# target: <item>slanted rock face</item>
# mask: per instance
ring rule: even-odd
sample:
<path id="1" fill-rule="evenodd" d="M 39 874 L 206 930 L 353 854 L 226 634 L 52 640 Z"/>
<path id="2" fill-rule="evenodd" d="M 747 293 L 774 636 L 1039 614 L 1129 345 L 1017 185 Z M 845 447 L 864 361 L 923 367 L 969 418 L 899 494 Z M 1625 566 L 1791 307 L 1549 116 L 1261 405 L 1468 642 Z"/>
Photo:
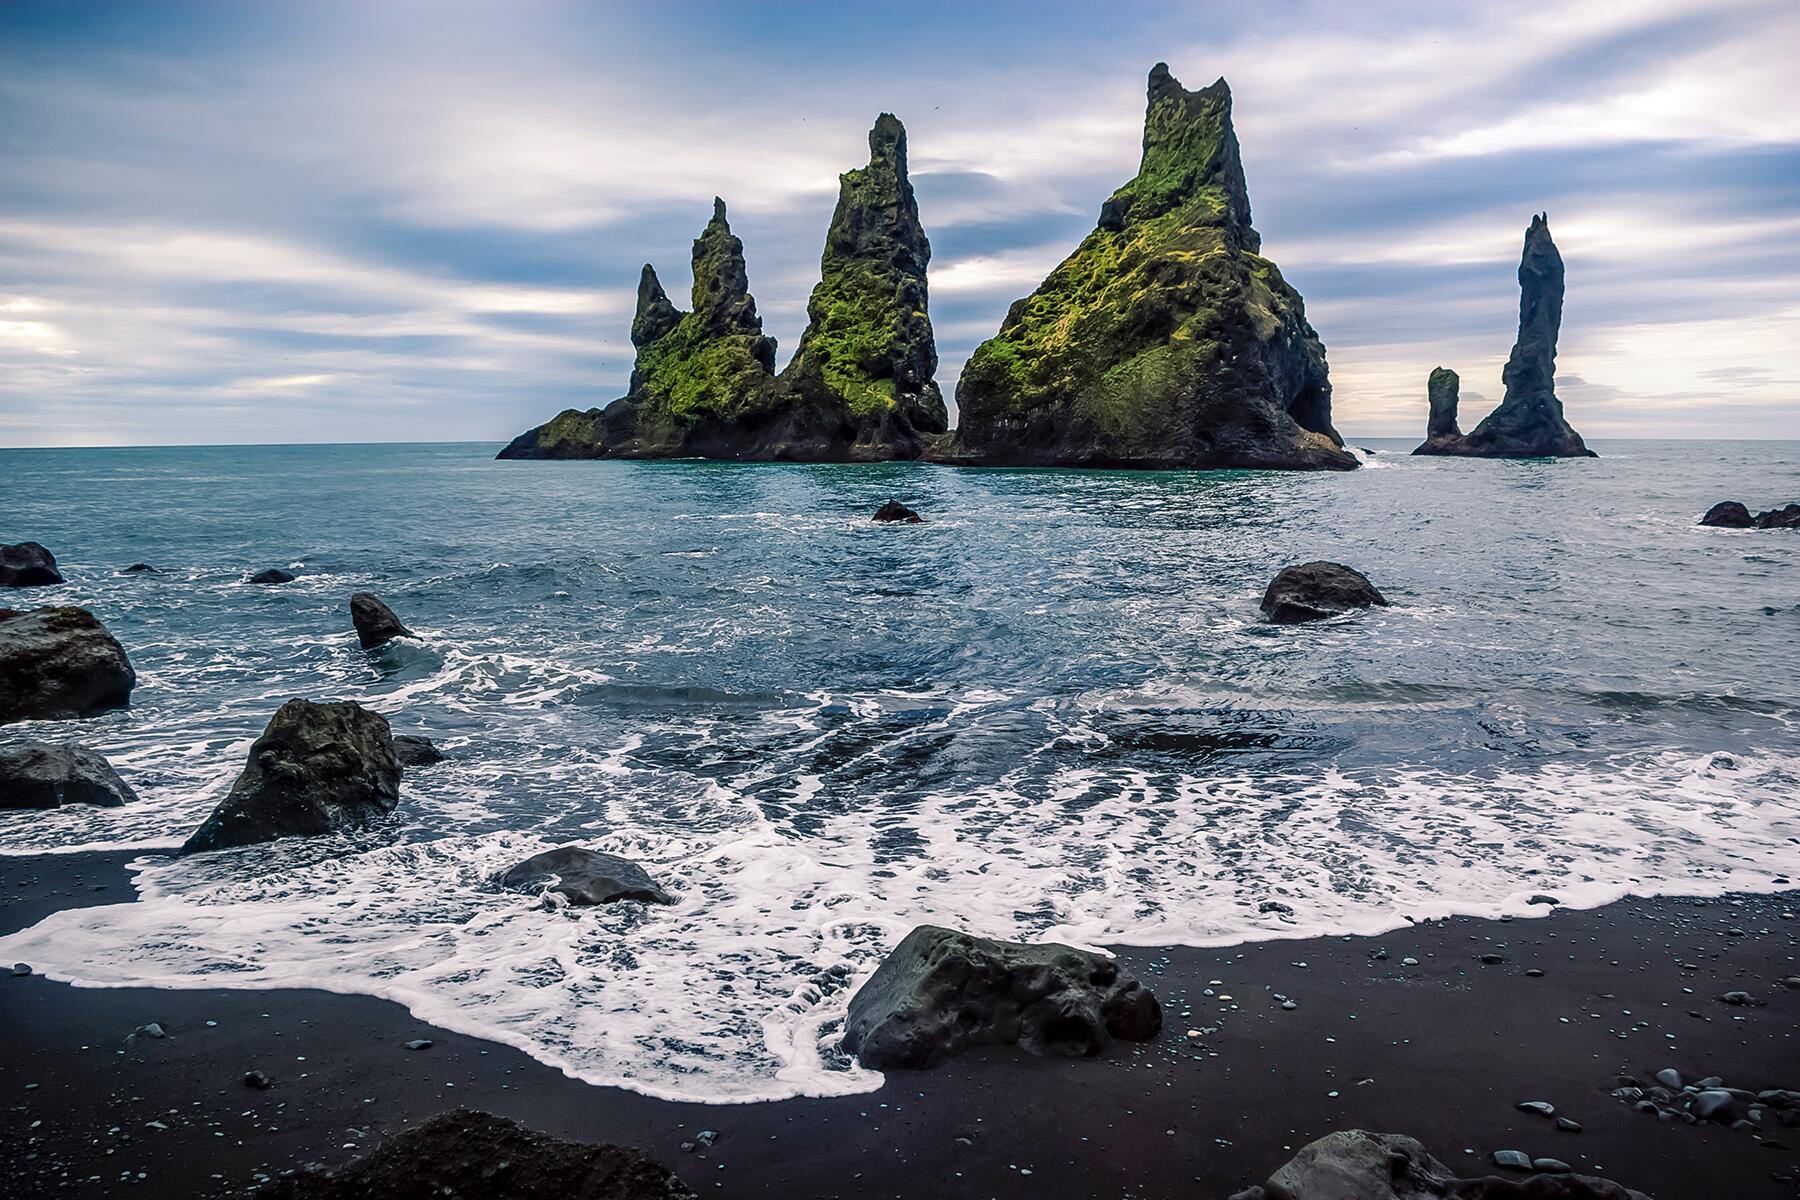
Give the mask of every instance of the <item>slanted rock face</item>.
<path id="1" fill-rule="evenodd" d="M 137 677 L 123 648 L 99 620 L 83 608 L 68 606 L 41 608 L 27 612 L 0 609 L 0 723 L 32 719 L 80 718 L 127 705 Z"/>
<path id="2" fill-rule="evenodd" d="M 0 749 L 0 809 L 47 809 L 77 803 L 114 807 L 136 799 L 135 793 L 114 771 L 104 757 L 83 747 L 39 742 L 28 742 Z"/>
<path id="3" fill-rule="evenodd" d="M 917 458 L 923 450 L 922 434 L 942 434 L 948 429 L 947 410 L 934 377 L 938 359 L 927 307 L 927 266 L 931 255 L 908 174 L 906 132 L 897 118 L 884 112 L 869 134 L 870 164 L 841 175 L 839 197 L 821 258 L 821 280 L 808 301 L 809 322 L 794 359 L 780 379 L 804 404 L 833 414 L 851 430 L 847 457 L 861 459 Z"/>
<path id="4" fill-rule="evenodd" d="M 1345 565 L 1326 561 L 1315 561 L 1284 568 L 1267 588 L 1260 607 L 1272 623 L 1293 624 L 1322 619 L 1360 608 L 1385 606 L 1389 603 L 1363 574 Z"/>
<path id="5" fill-rule="evenodd" d="M 401 623 L 390 607 L 372 593 L 360 592 L 352 595 L 350 605 L 352 620 L 362 648 L 373 649 L 397 637 L 413 636 L 411 631 Z"/>
<path id="6" fill-rule="evenodd" d="M 18 544 L 0 545 L 0 587 L 20 588 L 51 585 L 64 582 L 64 578 L 57 569 L 54 554 L 37 542 L 24 542 Z"/>
<path id="7" fill-rule="evenodd" d="M 922 523 L 923 518 L 915 511 L 891 498 L 879 507 L 871 519 L 876 522 Z"/>
<path id="8" fill-rule="evenodd" d="M 353 702 L 315 703 L 295 698 L 282 705 L 250 750 L 246 766 L 226 797 L 181 848 L 186 853 L 243 845 L 294 835 L 312 835 L 360 827 L 396 808 L 401 771 L 386 719 Z"/>
<path id="9" fill-rule="evenodd" d="M 1505 393 L 1501 404 L 1468 434 L 1458 437 L 1428 431 L 1428 439 L 1414 453 L 1487 457 L 1597 457 L 1565 419 L 1562 405 L 1554 390 L 1555 357 L 1564 300 L 1564 264 L 1548 230 L 1547 214 L 1538 214 L 1527 230 L 1518 277 L 1521 289 L 1519 333 L 1503 374 Z M 1434 403 L 1432 420 L 1435 428 L 1437 410 Z"/>
<path id="10" fill-rule="evenodd" d="M 1650 1200 L 1645 1195 L 1605 1179 L 1562 1172 L 1533 1174 L 1528 1185 L 1501 1177 L 1460 1179 L 1413 1138 L 1353 1129 L 1335 1132 L 1308 1144 L 1263 1184 L 1235 1194 L 1230 1200 L 1445 1200 L 1501 1200 L 1505 1198 L 1544 1200 Z"/>
<path id="11" fill-rule="evenodd" d="M 332 1170 L 309 1167 L 275 1180 L 259 1194 L 271 1200 L 424 1200 L 428 1197 L 460 1196 L 496 1200 L 693 1200 L 696 1194 L 669 1170 L 636 1149 L 561 1140 L 490 1113 L 459 1109 L 436 1117 L 415 1128 L 389 1134 L 373 1152 Z"/>
<path id="12" fill-rule="evenodd" d="M 960 425 L 949 461 L 994 464 L 1155 467 L 1353 468 L 1358 465 L 1331 425 L 1330 390 L 1323 345 L 1305 318 L 1302 299 L 1258 250 L 1225 80 L 1188 92 L 1159 63 L 1151 73 L 1140 173 L 1105 202 L 1097 228 L 1031 295 L 1013 304 L 997 336 L 975 349 L 957 384 Z"/>
<path id="13" fill-rule="evenodd" d="M 674 899 L 654 883 L 642 868 L 627 859 L 579 847 L 569 846 L 546 851 L 526 859 L 497 876 L 495 880 L 500 886 L 515 890 L 558 893 L 577 905 L 593 905 L 622 900 L 633 900 L 647 903 L 674 904 Z"/>
<path id="14" fill-rule="evenodd" d="M 1032 945 L 995 941 L 929 925 L 914 928 L 851 1000 L 843 1044 L 863 1065 L 877 1069 L 929 1067 L 973 1044 L 1016 1043 L 1031 1053 L 1077 1056 L 1097 1054 L 1113 1036 L 1133 1041 L 1149 1040 L 1161 1029 L 1162 1011 L 1153 994 L 1120 972 L 1114 960 L 1058 944 Z"/>

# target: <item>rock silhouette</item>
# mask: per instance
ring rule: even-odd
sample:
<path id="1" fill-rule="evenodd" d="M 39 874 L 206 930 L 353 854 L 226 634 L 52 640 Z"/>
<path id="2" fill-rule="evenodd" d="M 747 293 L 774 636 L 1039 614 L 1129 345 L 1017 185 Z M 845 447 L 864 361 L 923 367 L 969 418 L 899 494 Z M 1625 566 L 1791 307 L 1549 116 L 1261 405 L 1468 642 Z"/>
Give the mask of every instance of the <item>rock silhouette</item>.
<path id="1" fill-rule="evenodd" d="M 411 631 L 403 625 L 388 605 L 372 593 L 360 592 L 352 595 L 349 604 L 353 624 L 363 649 L 374 649 L 398 637 L 413 636 Z"/>

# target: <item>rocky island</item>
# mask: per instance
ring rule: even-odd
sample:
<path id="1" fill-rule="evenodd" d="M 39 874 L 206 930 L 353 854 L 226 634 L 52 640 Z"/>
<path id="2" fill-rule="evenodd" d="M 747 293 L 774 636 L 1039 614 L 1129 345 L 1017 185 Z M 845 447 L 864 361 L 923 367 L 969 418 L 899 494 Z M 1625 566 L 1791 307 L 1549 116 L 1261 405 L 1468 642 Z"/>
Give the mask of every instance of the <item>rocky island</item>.
<path id="1" fill-rule="evenodd" d="M 1412 452 L 1419 455 L 1519 458 L 1532 457 L 1597 457 L 1568 423 L 1554 389 L 1555 356 L 1564 299 L 1564 264 L 1548 230 L 1547 214 L 1537 214 L 1527 231 L 1518 276 L 1521 292 L 1518 336 L 1503 373 L 1505 392 L 1501 404 L 1465 436 L 1457 424 L 1459 378 L 1455 372 L 1442 367 L 1434 369 L 1429 380 L 1429 411 L 1427 439 Z"/>
<path id="2" fill-rule="evenodd" d="M 793 360 L 778 377 L 774 372 L 775 340 L 766 336 L 749 291 L 743 244 L 730 230 L 723 200 L 715 199 L 713 217 L 693 246 L 693 312 L 682 313 L 670 302 L 650 264 L 643 267 L 631 335 L 637 354 L 627 394 L 603 409 L 569 410 L 512 441 L 498 458 L 703 458 L 799 461 L 873 461 L 920 458 L 927 436 L 946 433 L 946 408 L 934 378 L 937 358 L 927 307 L 926 269 L 931 255 L 908 174 L 905 129 L 892 114 L 882 114 L 869 134 L 870 163 L 840 176 L 840 194 L 821 259 L 821 280 L 808 303 L 809 322 Z"/>
<path id="3" fill-rule="evenodd" d="M 1160 62 L 1150 73 L 1141 167 L 1102 207 L 1097 226 L 1033 293 L 1012 305 L 998 334 L 974 350 L 956 387 L 961 422 L 948 461 L 992 465 L 1350 469 L 1359 465 L 1331 424 L 1330 387 L 1323 345 L 1305 316 L 1302 298 L 1260 252 L 1231 115 L 1231 94 L 1225 80 L 1188 92 Z"/>

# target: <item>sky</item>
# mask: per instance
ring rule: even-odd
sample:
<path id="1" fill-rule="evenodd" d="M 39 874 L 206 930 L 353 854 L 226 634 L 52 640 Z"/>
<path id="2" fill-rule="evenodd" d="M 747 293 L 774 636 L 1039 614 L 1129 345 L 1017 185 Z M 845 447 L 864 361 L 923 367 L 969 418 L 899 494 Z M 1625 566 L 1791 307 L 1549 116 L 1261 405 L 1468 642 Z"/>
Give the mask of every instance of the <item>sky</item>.
<path id="1" fill-rule="evenodd" d="M 797 343 L 840 173 L 867 161 L 867 127 L 884 110 L 907 123 L 914 183 L 934 253 L 929 282 L 946 396 L 968 354 L 1092 227 L 1101 202 L 1137 169 L 1147 70 L 1162 59 L 1189 88 L 1227 77 L 1262 250 L 1300 291 L 1329 355 L 1337 427 L 1354 438 L 1423 434 L 1428 371 L 1443 364 L 1461 373 L 1465 428 L 1500 398 L 1499 374 L 1517 328 L 1517 256 L 1532 213 L 1545 210 L 1568 269 L 1557 387 L 1573 424 L 1590 437 L 1800 437 L 1800 3 L 1788 0 L 1429 3 L 943 4 L 284 2 L 82 4 L 0 0 L 0 446 L 506 439 L 564 408 L 601 406 L 625 390 L 635 278 L 646 260 L 685 308 L 690 244 L 721 195 L 745 244 L 752 289 L 783 364 Z"/>

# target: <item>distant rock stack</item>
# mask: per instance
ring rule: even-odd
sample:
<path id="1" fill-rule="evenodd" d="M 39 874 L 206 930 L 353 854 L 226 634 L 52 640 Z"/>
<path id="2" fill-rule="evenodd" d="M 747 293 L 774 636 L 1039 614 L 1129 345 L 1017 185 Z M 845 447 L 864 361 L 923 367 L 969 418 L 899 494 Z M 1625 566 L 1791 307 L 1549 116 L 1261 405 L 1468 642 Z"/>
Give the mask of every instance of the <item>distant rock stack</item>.
<path id="1" fill-rule="evenodd" d="M 1518 277 L 1521 289 L 1519 333 L 1502 376 L 1505 388 L 1503 402 L 1466 436 L 1456 433 L 1455 375 L 1439 367 L 1430 380 L 1431 408 L 1427 440 L 1412 452 L 1423 455 L 1494 457 L 1597 457 L 1567 421 L 1554 390 L 1555 357 L 1564 297 L 1564 264 L 1549 232 L 1546 214 L 1535 215 L 1526 234 Z M 1447 402 L 1440 395 L 1440 372 L 1450 376 Z"/>
<path id="2" fill-rule="evenodd" d="M 946 461 L 996 465 L 1352 469 L 1359 465 L 1331 425 L 1330 388 L 1323 345 L 1306 319 L 1301 297 L 1261 253 L 1260 237 L 1254 229 L 1226 81 L 1189 92 L 1160 63 L 1150 72 L 1140 171 L 1104 203 L 1096 227 L 1031 295 L 1013 304 L 998 334 L 974 350 L 958 382 L 959 429 Z"/>
<path id="3" fill-rule="evenodd" d="M 922 435 L 944 434 L 948 428 L 947 410 L 935 377 L 937 354 L 927 307 L 927 268 L 931 254 L 908 173 L 906 132 L 898 118 L 883 112 L 869 133 L 870 164 L 840 176 L 840 193 L 821 258 L 821 278 L 808 303 L 808 323 L 793 361 L 780 377 L 802 405 L 829 413 L 847 425 L 851 434 L 847 457 L 854 459 L 917 458 L 923 449 Z"/>

